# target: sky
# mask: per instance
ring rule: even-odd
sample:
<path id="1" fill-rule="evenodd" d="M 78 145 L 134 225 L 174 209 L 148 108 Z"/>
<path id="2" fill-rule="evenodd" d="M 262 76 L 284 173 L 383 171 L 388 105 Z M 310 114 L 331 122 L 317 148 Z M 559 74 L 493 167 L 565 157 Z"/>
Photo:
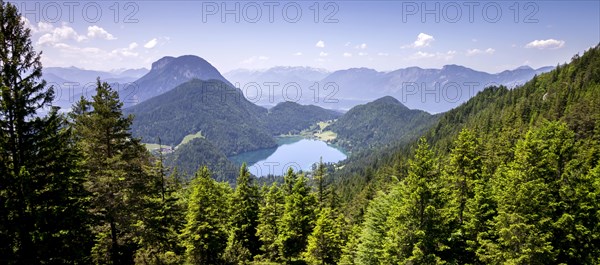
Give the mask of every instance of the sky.
<path id="1" fill-rule="evenodd" d="M 332 71 L 358 67 L 369 67 L 383 72 L 414 66 L 425 68 L 439 68 L 448 64 L 456 64 L 491 73 L 495 73 L 525 65 L 535 68 L 569 62 L 573 55 L 600 44 L 600 1 L 300 1 L 163 1 L 159 0 L 139 1 L 10 1 L 18 7 L 26 24 L 31 30 L 35 51 L 42 51 L 43 66 L 77 67 L 94 70 L 108 70 L 130 68 L 150 68 L 152 63 L 164 56 L 197 55 L 207 60 L 222 72 L 238 69 L 264 69 L 276 66 L 308 66 Z"/>

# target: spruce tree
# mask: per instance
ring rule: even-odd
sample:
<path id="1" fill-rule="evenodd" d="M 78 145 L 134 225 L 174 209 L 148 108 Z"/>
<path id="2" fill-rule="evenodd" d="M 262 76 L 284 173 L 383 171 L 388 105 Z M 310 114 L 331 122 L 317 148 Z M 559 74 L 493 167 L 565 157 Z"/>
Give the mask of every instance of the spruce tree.
<path id="1" fill-rule="evenodd" d="M 305 250 L 308 237 L 311 233 L 314 225 L 314 220 L 316 200 L 312 193 L 310 192 L 311 188 L 308 184 L 307 178 L 302 174 L 297 178 L 290 194 L 285 197 L 285 204 L 284 213 L 281 219 L 281 230 L 279 235 L 280 247 L 280 252 L 283 259 L 287 262 L 300 259 L 300 254 Z M 295 175 L 291 170 L 287 172 L 289 176 Z"/>
<path id="2" fill-rule="evenodd" d="M 259 210 L 259 202 L 260 198 L 258 188 L 254 182 L 253 176 L 251 176 L 245 163 L 241 166 L 239 175 L 237 179 L 235 191 L 232 198 L 231 219 L 231 230 L 228 242 L 228 250 L 227 248 L 228 259 L 237 263 L 246 263 L 252 260 L 255 255 L 259 254 L 260 246 L 260 241 L 257 235 L 257 230 Z"/>
<path id="3" fill-rule="evenodd" d="M 228 190 L 222 185 L 211 179 L 211 173 L 207 167 L 200 168 L 191 183 L 191 187 L 192 192 L 188 202 L 188 207 L 186 215 L 186 223 L 181 235 L 182 244 L 186 249 L 185 255 L 187 263 L 192 264 L 224 264 L 223 254 L 227 245 L 227 211 L 229 207 L 228 196 Z"/>
<path id="4" fill-rule="evenodd" d="M 83 188 L 83 176 L 78 166 L 80 156 L 71 140 L 71 131 L 65 127 L 66 121 L 51 105 L 54 98 L 54 90 L 42 80 L 42 67 L 39 54 L 34 51 L 30 38 L 30 30 L 26 28 L 17 9 L 13 4 L 0 1 L 0 243 L 0 263 L 9 264 L 86 263 L 86 258 L 90 249 L 86 198 L 87 194 Z"/>
<path id="5" fill-rule="evenodd" d="M 451 247 L 454 258 L 460 263 L 472 263 L 475 259 L 474 253 L 467 250 L 467 240 L 476 241 L 477 231 L 472 231 L 467 239 L 465 226 L 465 222 L 472 220 L 465 220 L 467 216 L 473 217 L 467 213 L 468 209 L 467 206 L 475 198 L 475 186 L 480 180 L 483 168 L 481 156 L 480 141 L 472 130 L 463 129 L 459 134 L 450 153 L 450 160 L 447 169 L 448 186 L 452 197 L 449 206 L 455 220 L 453 224 L 454 228 L 453 238 Z"/>
<path id="6" fill-rule="evenodd" d="M 83 98 L 77 103 L 71 116 L 78 146 L 82 150 L 84 157 L 82 165 L 87 175 L 86 188 L 93 195 L 90 200 L 92 213 L 98 221 L 94 228 L 96 242 L 93 251 L 93 257 L 95 261 L 100 263 L 123 264 L 133 263 L 134 253 L 138 247 L 136 240 L 136 230 L 135 225 L 140 218 L 139 213 L 144 211 L 145 196 L 154 196 L 157 192 L 155 182 L 145 169 L 151 165 L 148 152 L 138 139 L 133 138 L 130 133 L 130 128 L 133 116 L 123 117 L 122 112 L 123 103 L 119 101 L 118 93 L 106 83 L 102 83 L 98 78 L 96 92 L 91 102 Z"/>
<path id="7" fill-rule="evenodd" d="M 355 263 L 358 264 L 373 265 L 383 263 L 383 246 L 388 228 L 387 220 L 390 215 L 390 211 L 393 205 L 398 203 L 398 188 L 393 188 L 393 194 L 386 194 L 380 191 L 377 195 L 369 204 L 365 214 L 362 228 L 359 237 L 359 243 L 357 247 L 357 251 Z"/>
<path id="8" fill-rule="evenodd" d="M 284 197 L 280 187 L 275 183 L 273 183 L 264 197 L 263 202 L 259 210 L 259 222 L 257 228 L 257 234 L 261 242 L 261 249 L 262 255 L 259 259 L 267 261 L 279 261 L 279 242 L 277 239 L 280 232 L 279 221 L 283 214 L 284 206 Z"/>
<path id="9" fill-rule="evenodd" d="M 306 253 L 304 251 L 304 259 L 310 264 L 337 264 L 341 256 L 343 244 L 345 240 L 344 227 L 345 221 L 343 215 L 337 213 L 329 207 L 325 207 L 320 210 L 313 230 L 307 241 Z"/>
<path id="10" fill-rule="evenodd" d="M 410 167 L 408 177 L 402 181 L 402 191 L 400 203 L 392 206 L 391 215 L 387 220 L 389 228 L 384 246 L 384 263 L 393 264 L 401 263 L 438 264 L 444 262 L 444 252 L 448 247 L 449 231 L 444 209 L 444 201 L 448 199 L 443 192 L 442 181 L 432 152 L 425 138 L 420 138 L 414 158 L 410 162 Z"/>
<path id="11" fill-rule="evenodd" d="M 156 191 L 148 194 L 143 198 L 143 206 L 139 214 L 139 219 L 135 225 L 138 235 L 138 243 L 141 247 L 136 251 L 135 264 L 180 264 L 183 254 L 183 250 L 179 243 L 178 235 L 180 231 L 185 223 L 185 210 L 186 206 L 183 205 L 181 195 L 182 186 L 176 169 L 168 176 L 167 171 L 163 164 L 163 157 L 161 153 L 150 171 L 149 186 Z"/>

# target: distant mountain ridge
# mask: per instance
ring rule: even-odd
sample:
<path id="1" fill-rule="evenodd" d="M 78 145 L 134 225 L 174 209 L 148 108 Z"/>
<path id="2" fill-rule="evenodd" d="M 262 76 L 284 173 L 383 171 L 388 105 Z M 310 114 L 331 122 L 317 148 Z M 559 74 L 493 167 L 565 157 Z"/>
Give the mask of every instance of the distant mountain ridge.
<path id="1" fill-rule="evenodd" d="M 457 65 L 446 65 L 439 69 L 425 69 L 417 67 L 404 68 L 389 72 L 380 72 L 366 68 L 356 68 L 337 71 L 319 82 L 324 83 L 335 83 L 339 88 L 339 93 L 336 95 L 341 102 L 348 101 L 352 102 L 358 100 L 367 101 L 386 96 L 392 96 L 411 109 L 420 109 L 432 113 L 444 112 L 453 108 L 468 100 L 478 92 L 491 85 L 504 85 L 510 88 L 524 84 L 536 75 L 553 69 L 553 67 L 543 67 L 538 69 L 526 68 L 518 68 L 514 70 L 507 70 L 497 74 L 491 74 Z"/>
<path id="2" fill-rule="evenodd" d="M 130 82 L 134 81 L 147 73 L 149 70 L 144 68 L 134 69 L 123 69 L 116 71 L 101 71 L 81 69 L 77 67 L 72 66 L 70 67 L 47 67 L 43 69 L 43 76 L 46 81 L 58 83 L 65 81 L 72 82 L 76 82 L 82 84 L 92 83 L 96 81 L 96 78 L 100 77 L 103 81 L 110 82 Z"/>
<path id="3" fill-rule="evenodd" d="M 330 72 L 313 68 L 283 67 L 276 67 L 264 70 L 235 70 L 224 74 L 232 82 L 243 86 L 252 83 L 259 84 L 263 94 L 257 104 L 274 105 L 285 100 L 282 89 L 284 84 L 294 83 L 298 84 L 302 91 L 302 96 L 297 102 L 304 104 L 314 104 L 331 109 L 349 109 L 359 104 L 363 104 L 384 96 L 393 96 L 410 108 L 423 110 L 433 113 L 443 112 L 453 108 L 464 102 L 486 87 L 492 85 L 504 85 L 510 88 L 523 84 L 538 74 L 550 71 L 555 67 L 544 67 L 536 69 L 527 66 L 492 74 L 457 65 L 446 65 L 439 69 L 428 69 L 417 67 L 409 67 L 387 72 L 382 72 L 367 68 L 353 68 Z M 281 84 L 274 92 L 268 90 L 267 82 L 273 82 Z M 312 78 L 300 76 L 296 73 L 307 71 L 314 74 L 306 75 Z M 334 84 L 337 90 L 327 90 L 329 84 Z M 315 99 L 315 90 L 319 90 L 319 100 Z M 325 97 L 331 100 L 324 102 Z"/>

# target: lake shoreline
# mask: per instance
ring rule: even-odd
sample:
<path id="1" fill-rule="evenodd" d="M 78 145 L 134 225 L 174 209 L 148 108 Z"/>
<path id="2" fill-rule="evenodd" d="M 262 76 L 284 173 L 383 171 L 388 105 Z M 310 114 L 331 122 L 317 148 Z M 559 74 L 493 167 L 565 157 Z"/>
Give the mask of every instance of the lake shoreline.
<path id="1" fill-rule="evenodd" d="M 233 156 L 227 158 L 239 166 L 245 161 L 253 174 L 257 176 L 266 176 L 265 171 L 269 174 L 282 175 L 287 167 L 292 167 L 297 171 L 311 171 L 313 163 L 318 163 L 322 157 L 324 163 L 337 163 L 346 159 L 348 155 L 344 149 L 328 142 L 312 137 L 305 137 L 302 135 L 293 135 L 284 135 L 276 136 L 277 147 L 246 152 Z"/>

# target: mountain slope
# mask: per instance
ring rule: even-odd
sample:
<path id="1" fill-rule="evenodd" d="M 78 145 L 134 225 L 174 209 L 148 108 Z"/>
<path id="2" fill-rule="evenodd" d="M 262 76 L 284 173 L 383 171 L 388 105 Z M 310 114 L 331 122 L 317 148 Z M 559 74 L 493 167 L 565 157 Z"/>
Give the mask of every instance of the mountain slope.
<path id="1" fill-rule="evenodd" d="M 600 45 L 589 50 L 581 57 L 575 56 L 569 64 L 560 66 L 531 80 L 522 86 L 512 89 L 501 86 L 494 86 L 486 88 L 461 106 L 440 115 L 439 120 L 425 135 L 443 165 L 449 160 L 448 154 L 452 149 L 460 131 L 466 128 L 476 132 L 482 145 L 481 156 L 488 176 L 493 176 L 495 171 L 505 166 L 515 159 L 514 151 L 518 141 L 525 138 L 528 131 L 539 127 L 548 121 L 562 121 L 575 133 L 576 149 L 574 155 L 577 159 L 578 171 L 584 173 L 600 164 Z M 395 146 L 394 150 L 374 151 L 372 155 L 353 160 L 340 171 L 335 172 L 336 184 L 344 198 L 352 207 L 348 211 L 358 215 L 365 209 L 368 201 L 377 190 L 387 190 L 392 183 L 398 183 L 392 176 L 400 178 L 406 175 L 408 160 L 412 158 L 413 143 Z"/>
<path id="2" fill-rule="evenodd" d="M 337 133 L 336 143 L 350 150 L 362 150 L 381 147 L 391 145 L 404 138 L 415 138 L 436 121 L 436 117 L 419 110 L 412 110 L 403 105 L 396 99 L 390 96 L 386 96 L 369 103 L 357 106 L 351 109 L 326 129 Z"/>
<path id="3" fill-rule="evenodd" d="M 177 57 L 164 57 L 153 63 L 150 71 L 145 75 L 134 82 L 137 87 L 137 91 L 135 95 L 137 102 L 141 102 L 164 93 L 184 83 L 193 79 L 208 80 L 219 80 L 229 85 L 231 84 L 220 74 L 218 70 L 205 60 L 197 56 L 188 55 Z"/>
<path id="4" fill-rule="evenodd" d="M 335 119 L 343 115 L 338 112 L 321 108 L 313 105 L 303 105 L 293 102 L 283 102 L 270 109 L 265 117 L 268 130 L 274 135 L 277 135 L 291 133 L 297 133 L 320 121 L 326 121 Z"/>
<path id="5" fill-rule="evenodd" d="M 219 80 L 213 80 L 205 81 L 194 79 L 179 86 L 168 92 L 126 109 L 126 113 L 134 114 L 135 118 L 132 127 L 133 134 L 148 143 L 157 143 L 159 137 L 164 144 L 173 145 L 179 144 L 186 135 L 199 132 L 227 156 L 234 155 L 242 152 L 275 146 L 275 142 L 265 127 L 262 118 L 268 111 L 251 103 L 244 98 L 241 91 Z"/>

